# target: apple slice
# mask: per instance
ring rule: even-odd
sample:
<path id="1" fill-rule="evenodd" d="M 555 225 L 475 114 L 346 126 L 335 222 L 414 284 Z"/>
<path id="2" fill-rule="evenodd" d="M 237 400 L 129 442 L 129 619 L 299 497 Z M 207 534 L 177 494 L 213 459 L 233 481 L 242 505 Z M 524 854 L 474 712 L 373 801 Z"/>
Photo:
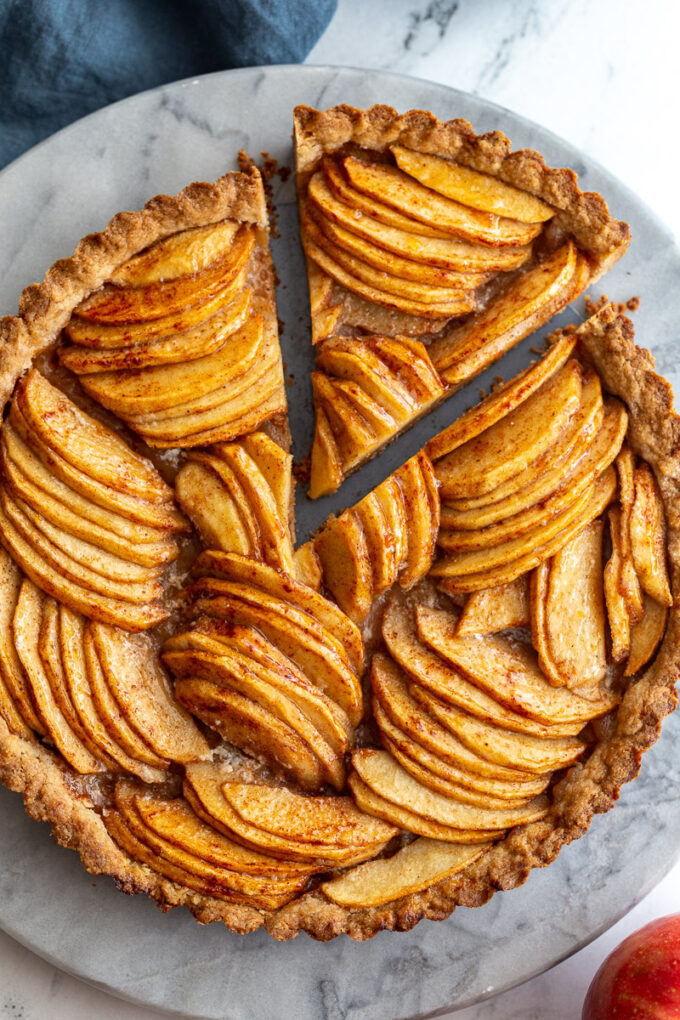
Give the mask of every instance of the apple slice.
<path id="1" fill-rule="evenodd" d="M 502 830 L 544 817 L 549 807 L 548 797 L 540 796 L 526 805 L 502 809 L 486 809 L 458 802 L 451 798 L 438 794 L 419 783 L 411 776 L 385 751 L 364 748 L 353 752 L 352 763 L 361 781 L 376 795 L 421 817 L 449 827 L 474 831 L 491 831 Z"/>
<path id="2" fill-rule="evenodd" d="M 254 545 L 249 524 L 251 515 L 244 519 L 239 512 L 238 505 L 222 478 L 212 470 L 208 463 L 189 460 L 182 466 L 175 479 L 176 493 L 179 504 L 195 526 L 204 545 L 209 548 L 218 548 L 245 555 L 253 555 L 260 550 Z"/>
<path id="3" fill-rule="evenodd" d="M 545 560 L 538 565 L 531 575 L 530 582 L 530 592 L 532 643 L 537 653 L 539 665 L 543 673 L 551 685 L 555 687 L 564 687 L 564 679 L 556 667 L 548 640 L 546 609 L 550 570 L 550 560 Z"/>
<path id="4" fill-rule="evenodd" d="M 506 729 L 548 739 L 554 736 L 574 736 L 582 727 L 581 719 L 564 723 L 543 722 L 530 717 L 532 713 L 518 712 L 505 705 L 446 663 L 418 639 L 412 613 L 395 601 L 388 606 L 383 619 L 383 636 L 390 653 L 409 676 L 410 680 L 426 689 L 436 696 L 480 718 Z M 455 619 L 447 616 L 446 623 L 455 626 Z"/>
<path id="5" fill-rule="evenodd" d="M 234 221 L 226 221 L 181 231 L 153 244 L 128 260 L 111 275 L 110 281 L 119 286 L 145 287 L 151 284 L 201 273 L 229 251 L 239 229 L 239 224 Z"/>
<path id="6" fill-rule="evenodd" d="M 206 550 L 200 556 L 194 565 L 195 576 L 209 575 L 253 585 L 275 598 L 287 601 L 309 615 L 332 637 L 358 674 L 364 667 L 364 647 L 360 630 L 330 601 L 280 570 L 239 556 Z"/>
<path id="7" fill-rule="evenodd" d="M 528 244 L 540 233 L 541 227 L 535 223 L 525 223 L 477 210 L 446 197 L 421 184 L 399 169 L 383 163 L 369 163 L 352 156 L 346 156 L 342 162 L 350 182 L 354 188 L 414 219 L 428 224 L 437 223 L 437 228 L 459 238 L 496 247 Z"/>
<path id="8" fill-rule="evenodd" d="M 139 370 L 144 368 L 185 362 L 205 357 L 219 351 L 228 341 L 230 337 L 245 326 L 250 312 L 252 290 L 244 286 L 230 302 L 196 326 L 158 340 L 145 340 L 143 334 L 135 345 L 101 350 L 77 346 L 59 347 L 57 351 L 60 363 L 79 375 L 90 373 L 101 373 L 119 370 Z"/>
<path id="9" fill-rule="evenodd" d="M 163 782 L 166 778 L 166 770 L 153 767 L 133 758 L 114 740 L 99 714 L 93 698 L 85 660 L 84 645 L 86 619 L 62 605 L 59 609 L 59 646 L 67 689 L 74 707 L 91 739 L 99 750 L 99 757 L 108 763 L 111 771 L 126 771 L 149 783 Z"/>
<path id="10" fill-rule="evenodd" d="M 373 490 L 376 498 L 380 504 L 386 523 L 386 534 L 390 536 L 393 547 L 393 557 L 397 572 L 402 565 L 406 557 L 408 548 L 408 524 L 403 493 L 397 477 L 394 473 Z"/>
<path id="11" fill-rule="evenodd" d="M 624 595 L 622 569 L 623 561 L 621 545 L 621 510 L 617 507 L 610 507 L 609 512 L 609 520 L 612 549 L 611 555 L 604 569 L 604 590 L 611 641 L 611 656 L 614 662 L 621 662 L 627 658 L 630 652 L 631 624 L 626 599 Z"/>
<path id="12" fill-rule="evenodd" d="M 443 726 L 474 752 L 494 762 L 540 775 L 575 764 L 587 746 L 575 737 L 557 737 L 548 739 L 503 729 L 492 723 L 488 723 L 442 701 L 423 689 L 410 691 Z"/>
<path id="13" fill-rule="evenodd" d="M 339 200 L 329 187 L 322 173 L 316 173 L 309 181 L 308 196 L 327 218 L 357 235 L 393 253 L 428 265 L 465 273 L 481 273 L 513 270 L 524 264 L 531 256 L 531 246 L 511 246 L 495 248 L 443 236 L 433 237 L 426 225 L 402 218 L 401 225 L 388 224 L 377 218 L 383 215 L 384 206 L 370 202 L 372 214 L 357 216 L 357 206 Z"/>
<path id="14" fill-rule="evenodd" d="M 651 660 L 662 640 L 665 632 L 668 615 L 668 607 L 659 604 L 645 594 L 644 599 L 644 612 L 642 618 L 632 629 L 630 639 L 630 652 L 624 675 L 633 676 L 638 672 Z"/>
<path id="15" fill-rule="evenodd" d="M 650 467 L 643 462 L 635 471 L 634 479 L 635 495 L 629 519 L 630 538 L 635 569 L 645 592 L 661 605 L 672 606 L 673 599 L 670 589 L 666 559 L 666 527 L 663 503 L 658 485 Z"/>
<path id="16" fill-rule="evenodd" d="M 354 510 L 349 510 L 328 524 L 315 538 L 315 550 L 320 560 L 325 584 L 339 606 L 354 623 L 361 623 L 369 613 L 373 600 L 373 573 L 368 544 L 359 514 Z"/>
<path id="17" fill-rule="evenodd" d="M 294 568 L 293 574 L 298 582 L 320 593 L 323 577 L 321 564 L 315 550 L 313 540 L 309 541 L 298 547 L 293 554 Z"/>
<path id="18" fill-rule="evenodd" d="M 387 517 L 383 507 L 385 501 L 374 490 L 362 499 L 356 506 L 356 512 L 360 520 L 367 543 L 372 572 L 372 583 L 374 596 L 383 592 L 395 582 L 400 561 L 397 560 L 397 552 L 403 541 L 402 536 L 395 537 L 390 530 Z"/>
<path id="19" fill-rule="evenodd" d="M 80 302 L 74 311 L 74 317 L 96 322 L 116 324 L 152 320 L 183 311 L 188 306 L 199 304 L 230 285 L 235 286 L 255 244 L 254 232 L 246 226 L 240 228 L 227 252 L 201 272 L 168 280 L 154 282 L 142 287 L 122 287 L 108 283 Z"/>
<path id="20" fill-rule="evenodd" d="M 438 375 L 431 362 L 427 349 L 420 341 L 404 336 L 396 338 L 385 336 L 364 337 L 364 346 L 368 346 L 378 354 L 380 358 L 402 381 L 407 389 L 418 402 L 421 410 L 424 404 L 429 404 L 443 395 L 444 388 Z"/>
<path id="21" fill-rule="evenodd" d="M 543 223 L 555 216 L 555 209 L 532 194 L 505 183 L 497 177 L 474 170 L 438 156 L 417 152 L 399 145 L 390 146 L 399 168 L 425 186 L 457 202 L 494 215 L 507 217 L 525 223 Z"/>
<path id="22" fill-rule="evenodd" d="M 626 603 L 628 615 L 632 624 L 639 622 L 643 613 L 643 593 L 635 568 L 631 546 L 630 527 L 630 520 L 635 497 L 635 456 L 628 446 L 624 445 L 615 461 L 619 480 L 620 530 L 620 584 Z"/>
<path id="23" fill-rule="evenodd" d="M 504 585 L 475 592 L 469 596 L 459 619 L 456 634 L 462 636 L 473 634 L 489 634 L 512 628 L 528 626 L 530 622 L 529 587 L 527 576 L 523 576 Z"/>
<path id="24" fill-rule="evenodd" d="M 293 457 L 264 432 L 255 432 L 240 439 L 240 444 L 257 466 L 274 496 L 281 520 L 288 521 L 293 497 L 292 476 Z"/>
<path id="25" fill-rule="evenodd" d="M 360 339 L 341 337 L 333 337 L 325 341 L 317 350 L 317 364 L 320 369 L 328 374 L 358 383 L 371 397 L 387 410 L 398 423 L 408 421 L 418 411 L 418 404 L 397 376 L 389 370 L 382 360 Z"/>
<path id="26" fill-rule="evenodd" d="M 347 907 L 376 907 L 412 895 L 464 870 L 488 849 L 484 844 L 469 846 L 451 844 L 443 841 L 420 837 L 389 858 L 365 863 L 321 885 L 321 889 L 332 902 Z"/>
<path id="27" fill-rule="evenodd" d="M 0 546 L 0 679 L 7 690 L 9 698 L 16 705 L 18 712 L 28 728 L 44 735 L 46 731 L 35 710 L 25 672 L 16 651 L 12 633 L 12 623 L 23 579 L 20 569 L 9 554 Z M 8 715 L 12 709 L 7 708 Z"/>
<path id="28" fill-rule="evenodd" d="M 540 670 L 533 651 L 525 646 L 498 636 L 474 637 L 455 637 L 456 621 L 450 614 L 422 606 L 415 610 L 419 636 L 450 664 L 511 710 L 543 722 L 547 725 L 558 723 L 583 722 L 607 711 L 617 703 L 617 698 L 607 693 L 603 693 L 599 704 L 584 699 L 567 688 L 554 688 L 546 680 Z"/>
<path id="29" fill-rule="evenodd" d="M 38 652 L 38 645 L 43 613 L 44 595 L 26 578 L 22 583 L 12 623 L 12 631 L 17 654 L 25 672 L 26 680 L 46 734 L 71 767 L 78 773 L 87 774 L 103 772 L 106 768 L 89 750 L 70 726 L 55 699 Z"/>
<path id="30" fill-rule="evenodd" d="M 340 486 L 344 477 L 342 462 L 335 436 L 327 415 L 315 393 L 314 407 L 315 411 L 315 429 L 311 457 L 310 480 L 308 494 L 310 499 L 315 499 L 334 491 Z M 312 374 L 313 387 L 316 391 L 314 380 L 315 373 Z M 321 377 L 323 373 L 318 373 L 317 378 Z"/>
<path id="31" fill-rule="evenodd" d="M 513 413 L 506 416 L 480 434 L 438 461 L 435 470 L 441 485 L 442 497 L 446 499 L 480 495 L 491 491 L 508 479 L 515 476 L 550 449 L 579 408 L 582 392 L 582 377 L 580 367 L 576 361 L 571 360 L 548 380 Z"/>
<path id="32" fill-rule="evenodd" d="M 482 401 L 467 411 L 453 423 L 428 442 L 425 449 L 434 462 L 477 436 L 514 411 L 567 363 L 576 345 L 576 336 L 564 335 L 557 340 L 542 357 L 509 381 L 493 391 Z"/>
<path id="33" fill-rule="evenodd" d="M 258 629 L 284 653 L 289 656 L 320 689 L 343 708 L 355 726 L 362 714 L 362 701 L 359 683 L 348 662 L 328 633 L 323 631 L 309 615 L 293 607 L 290 603 L 276 600 L 253 588 L 212 578 L 203 578 L 195 582 L 189 590 L 197 612 Z"/>
<path id="34" fill-rule="evenodd" d="M 106 680 L 127 721 L 157 755 L 172 761 L 183 763 L 204 759 L 209 753 L 209 748 L 190 716 L 176 703 L 168 677 L 160 665 L 151 640 L 143 635 L 131 636 L 118 629 L 99 623 L 90 623 L 89 627 Z"/>
<path id="35" fill-rule="evenodd" d="M 315 407 L 318 415 L 319 409 L 324 411 L 329 424 L 333 442 L 337 447 L 344 472 L 347 473 L 360 459 L 366 459 L 379 442 L 373 430 L 358 412 L 354 405 L 340 389 L 336 382 L 321 372 L 312 371 L 311 376 Z M 391 425 L 387 424 L 388 429 L 396 430 L 396 423 L 390 418 Z"/>
<path id="36" fill-rule="evenodd" d="M 405 512 L 408 522 L 406 556 L 397 579 L 400 586 L 405 590 L 411 589 L 429 571 L 434 553 L 439 526 L 439 501 L 436 481 L 431 463 L 427 455 L 421 452 L 404 464 L 394 475 L 401 489 Z"/>
<path id="37" fill-rule="evenodd" d="M 339 379 L 334 382 L 336 393 L 342 394 L 347 401 L 367 424 L 373 433 L 380 442 L 384 442 L 392 438 L 398 430 L 398 424 L 394 417 L 366 392 L 361 386 L 354 382 Z"/>

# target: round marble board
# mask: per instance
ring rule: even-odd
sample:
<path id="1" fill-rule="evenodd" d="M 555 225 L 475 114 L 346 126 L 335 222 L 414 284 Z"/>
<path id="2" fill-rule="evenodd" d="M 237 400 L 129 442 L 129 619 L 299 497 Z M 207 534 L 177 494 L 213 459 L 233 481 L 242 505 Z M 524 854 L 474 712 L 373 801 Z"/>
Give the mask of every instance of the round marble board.
<path id="1" fill-rule="evenodd" d="M 680 718 L 669 718 L 660 741 L 644 758 L 640 779 L 624 789 L 616 810 L 596 819 L 588 835 L 565 850 L 549 869 L 534 872 L 522 889 L 494 897 L 482 910 L 459 908 L 446 923 L 422 922 L 409 934 L 382 933 L 366 944 L 355 944 L 345 937 L 320 945 L 304 935 L 282 945 L 263 932 L 237 937 L 218 925 L 202 928 L 182 909 L 163 917 L 148 898 L 124 898 L 109 879 L 87 875 L 75 854 L 56 846 L 47 828 L 28 819 L 18 796 L 0 789 L 0 927 L 49 961 L 114 994 L 171 1012 L 233 1020 L 268 1020 L 272 1018 L 374 1020 L 420 1017 L 477 1002 L 545 970 L 598 935 L 635 904 L 671 868 L 680 847 L 680 761 L 674 749 Z M 538 126 L 481 99 L 439 85 L 386 73 L 319 67 L 273 67 L 224 72 L 150 91 L 100 111 L 43 142 L 0 174 L 0 313 L 14 312 L 22 287 L 41 278 L 53 260 L 71 253 L 81 236 L 102 227 L 120 209 L 136 209 L 157 192 L 175 193 L 192 180 L 212 180 L 234 166 L 241 147 L 258 160 L 263 151 L 292 168 L 292 108 L 299 102 L 322 108 L 342 102 L 364 107 L 376 102 L 430 110 L 442 119 L 465 116 L 477 131 L 503 129 L 517 147 L 536 147 L 551 165 L 574 167 L 582 186 L 605 194 L 615 216 L 630 221 L 634 238 L 629 252 L 600 285 L 614 300 L 642 297 L 635 323 L 639 343 L 652 349 L 660 371 L 673 382 L 680 381 L 673 330 L 680 317 L 680 255 L 667 231 L 629 190 L 581 153 Z M 284 360 L 293 379 L 288 393 L 296 456 L 309 453 L 313 423 L 309 374 L 312 362 L 303 256 L 298 241 L 294 180 L 273 179 L 280 237 L 273 240 L 273 255 L 281 282 L 277 294 Z M 535 335 L 407 434 L 330 497 L 311 503 L 299 492 L 297 512 L 299 542 L 332 512 L 354 503 L 471 404 L 499 371 L 507 378 L 530 360 Z M 559 324 L 584 317 L 581 302 L 554 321 Z"/>

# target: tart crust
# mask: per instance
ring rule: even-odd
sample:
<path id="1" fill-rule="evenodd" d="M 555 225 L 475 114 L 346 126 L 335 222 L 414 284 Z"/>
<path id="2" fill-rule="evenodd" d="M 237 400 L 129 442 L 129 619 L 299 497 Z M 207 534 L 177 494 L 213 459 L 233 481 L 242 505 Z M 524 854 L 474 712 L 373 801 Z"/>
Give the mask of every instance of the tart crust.
<path id="1" fill-rule="evenodd" d="M 61 760 L 38 742 L 13 735 L 0 718 L 0 778 L 7 787 L 22 794 L 29 816 L 50 823 L 57 842 L 77 850 L 88 872 L 111 875 L 121 891 L 149 894 L 163 911 L 185 904 L 201 924 L 219 920 L 235 932 L 248 932 L 263 925 L 277 940 L 288 940 L 302 931 L 323 942 L 343 933 L 362 941 L 385 929 L 407 931 L 424 918 L 443 920 L 459 905 L 482 906 L 496 891 L 515 888 L 525 881 L 533 867 L 545 867 L 556 858 L 562 847 L 586 833 L 594 815 L 612 808 L 623 784 L 638 776 L 642 754 L 658 739 L 662 721 L 677 705 L 675 686 L 680 670 L 680 615 L 676 606 L 670 611 L 665 638 L 651 667 L 627 690 L 610 731 L 606 732 L 588 759 L 571 767 L 554 790 L 554 801 L 545 819 L 516 828 L 462 873 L 434 884 L 426 890 L 375 908 L 347 908 L 330 903 L 320 890 L 311 891 L 278 911 L 263 911 L 198 894 L 164 878 L 122 852 L 108 835 L 96 806 Z M 583 346 L 609 391 L 627 403 L 631 415 L 630 444 L 653 468 L 662 493 L 668 526 L 668 554 L 673 591 L 680 580 L 680 419 L 673 411 L 671 386 L 654 372 L 652 354 L 634 345 L 632 324 L 608 305 L 576 331 Z M 26 360 L 52 340 L 58 319 L 76 300 L 62 296 L 60 313 L 45 307 L 27 324 L 26 309 L 11 328 L 24 331 L 28 339 L 20 354 Z M 0 357 L 0 370 L 6 388 L 19 367 L 17 350 L 5 348 Z M 47 299 L 51 284 L 28 289 L 33 310 Z M 208 217 L 219 207 L 213 191 L 197 215 Z M 165 233 L 196 223 L 176 216 Z M 165 236 L 150 225 L 145 228 L 144 238 Z M 106 269 L 100 269 L 94 279 L 110 272 L 111 258 L 106 256 Z M 42 341 L 35 324 L 43 321 Z M 76 278 L 75 271 L 65 270 L 66 278 Z M 134 252 L 127 247 L 119 262 Z M 138 248 L 151 242 L 137 241 Z M 54 274 L 63 280 L 61 268 Z"/>

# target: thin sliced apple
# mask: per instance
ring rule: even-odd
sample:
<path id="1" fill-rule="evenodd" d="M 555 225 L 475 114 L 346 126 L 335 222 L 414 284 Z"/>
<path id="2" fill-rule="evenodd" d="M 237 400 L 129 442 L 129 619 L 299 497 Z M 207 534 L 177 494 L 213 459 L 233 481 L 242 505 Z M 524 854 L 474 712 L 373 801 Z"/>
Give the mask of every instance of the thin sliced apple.
<path id="1" fill-rule="evenodd" d="M 508 479 L 515 476 L 550 449 L 579 408 L 582 394 L 582 375 L 578 363 L 572 360 L 550 378 L 530 397 L 515 410 L 475 437 L 436 462 L 436 472 L 444 499 L 474 496 L 489 492 Z"/>
<path id="2" fill-rule="evenodd" d="M 0 677 L 12 701 L 16 704 L 18 711 L 28 728 L 44 735 L 45 729 L 37 714 L 31 698 L 30 689 L 22 664 L 17 655 L 12 633 L 12 623 L 23 579 L 20 569 L 9 554 L 0 546 Z"/>
<path id="3" fill-rule="evenodd" d="M 456 621 L 450 614 L 422 606 L 415 610 L 419 636 L 451 665 L 512 711 L 527 715 L 548 725 L 555 723 L 583 722 L 607 711 L 616 704 L 616 697 L 604 692 L 599 704 L 581 697 L 567 688 L 554 688 L 547 682 L 540 669 L 533 650 L 510 639 L 496 636 L 476 637 L 455 637 Z"/>
<path id="4" fill-rule="evenodd" d="M 507 584 L 472 593 L 467 600 L 459 619 L 456 632 L 458 636 L 496 633 L 507 629 L 526 626 L 530 623 L 529 586 L 527 577 L 520 577 Z"/>
<path id="5" fill-rule="evenodd" d="M 621 511 L 619 520 L 620 532 L 619 536 L 621 561 L 620 570 L 620 583 L 630 620 L 633 625 L 641 619 L 643 612 L 643 592 L 636 572 L 632 553 L 630 531 L 630 520 L 635 497 L 635 456 L 628 446 L 624 444 L 617 458 L 616 464 L 619 481 L 619 503 Z"/>
<path id="6" fill-rule="evenodd" d="M 334 384 L 336 393 L 341 393 L 346 400 L 356 411 L 366 423 L 379 441 L 384 442 L 393 437 L 398 430 L 398 424 L 392 415 L 367 393 L 362 386 L 350 381 L 337 379 Z"/>
<path id="7" fill-rule="evenodd" d="M 315 429 L 311 457 L 310 481 L 308 492 L 309 498 L 315 499 L 334 491 L 339 487 L 343 480 L 344 474 L 337 443 L 327 415 L 315 396 Z M 319 372 L 317 379 L 323 374 Z"/>
<path id="8" fill-rule="evenodd" d="M 145 636 L 131 636 L 118 629 L 98 623 L 89 624 L 101 665 L 108 684 L 126 719 L 157 755 L 169 760 L 184 763 L 200 760 L 208 756 L 209 748 L 190 716 L 179 706 L 173 695 L 170 682 L 159 662 L 152 642 Z"/>
<path id="9" fill-rule="evenodd" d="M 397 572 L 406 558 L 408 546 L 408 523 L 403 493 L 400 485 L 395 475 L 391 475 L 374 490 L 374 495 L 379 502 L 386 522 L 386 534 L 390 536 L 393 547 L 393 558 Z"/>
<path id="10" fill-rule="evenodd" d="M 317 351 L 317 364 L 320 369 L 331 375 L 356 382 L 375 400 L 389 412 L 397 422 L 408 421 L 418 410 L 417 402 L 400 380 L 362 340 L 348 337 L 334 337 L 325 341 Z"/>
<path id="11" fill-rule="evenodd" d="M 558 670 L 554 661 L 548 639 L 546 609 L 550 570 L 550 560 L 545 560 L 538 565 L 531 575 L 530 586 L 532 644 L 537 653 L 539 665 L 548 682 L 555 687 L 564 687 L 564 678 Z"/>
<path id="12" fill-rule="evenodd" d="M 246 558 L 212 551 L 204 551 L 194 565 L 195 576 L 209 575 L 252 585 L 274 597 L 289 602 L 312 617 L 323 628 L 329 633 L 344 653 L 356 672 L 361 672 L 364 662 L 364 647 L 360 630 L 330 601 L 282 571 Z"/>
<path id="13" fill-rule="evenodd" d="M 388 520 L 383 507 L 384 502 L 374 490 L 363 498 L 356 506 L 356 513 L 359 517 L 367 544 L 372 573 L 372 583 L 374 596 L 389 588 L 395 581 L 400 563 L 397 559 L 397 552 L 401 546 L 402 536 L 395 537 L 390 530 Z"/>
<path id="14" fill-rule="evenodd" d="M 320 591 L 323 579 L 322 565 L 315 551 L 314 541 L 310 540 L 296 549 L 293 555 L 294 567 L 294 576 L 298 582 L 318 592 Z"/>
<path id="15" fill-rule="evenodd" d="M 342 301 L 334 301 L 336 286 L 334 281 L 324 273 L 310 260 L 306 260 L 312 333 L 312 343 L 315 345 L 334 332 L 343 308 Z"/>
<path id="16" fill-rule="evenodd" d="M 406 515 L 408 522 L 406 555 L 397 579 L 400 586 L 406 591 L 423 578 L 430 568 L 434 553 L 439 524 L 439 500 L 432 465 L 427 455 L 421 452 L 403 465 L 393 476 L 400 486 Z"/>
<path id="17" fill-rule="evenodd" d="M 540 388 L 545 381 L 561 369 L 568 361 L 576 345 L 576 336 L 564 335 L 555 342 L 543 357 L 494 391 L 477 405 L 467 411 L 453 423 L 428 442 L 425 449 L 434 462 L 485 431 L 497 422 L 514 411 Z"/>
<path id="18" fill-rule="evenodd" d="M 373 214 L 357 216 L 356 207 L 338 199 L 328 185 L 322 173 L 317 173 L 310 180 L 308 188 L 309 198 L 329 219 L 357 235 L 393 253 L 428 265 L 440 267 L 451 271 L 481 273 L 513 270 L 525 263 L 531 256 L 531 246 L 510 246 L 503 248 L 493 248 L 442 236 L 434 237 L 426 233 L 429 228 L 422 224 L 409 222 L 409 226 L 390 225 L 378 220 L 376 213 L 382 214 L 380 207 L 370 202 Z"/>
<path id="19" fill-rule="evenodd" d="M 659 604 L 645 594 L 644 599 L 644 612 L 642 618 L 633 628 L 631 632 L 630 651 L 625 671 L 625 676 L 631 676 L 637 673 L 651 660 L 662 640 L 665 632 L 668 615 L 668 607 Z"/>
<path id="20" fill-rule="evenodd" d="M 205 546 L 209 548 L 218 548 L 245 555 L 252 555 L 256 552 L 247 522 L 241 516 L 236 502 L 221 478 L 205 463 L 190 460 L 185 463 L 176 476 L 175 483 L 178 502 L 197 530 Z"/>
<path id="21" fill-rule="evenodd" d="M 78 773 L 87 774 L 103 772 L 106 767 L 91 752 L 70 726 L 56 701 L 39 655 L 38 646 L 43 613 L 44 595 L 26 578 L 22 584 L 12 623 L 12 631 L 17 654 L 23 666 L 32 697 L 47 735 L 72 768 Z"/>
<path id="22" fill-rule="evenodd" d="M 412 395 L 418 400 L 420 408 L 443 395 L 444 389 L 438 374 L 432 364 L 426 347 L 418 340 L 403 336 L 396 338 L 385 336 L 372 336 L 364 339 L 364 344 L 371 347 L 385 364 L 399 377 Z"/>
<path id="23" fill-rule="evenodd" d="M 412 895 L 462 871 L 488 849 L 484 844 L 469 846 L 451 844 L 443 841 L 420 837 L 390 858 L 365 863 L 321 885 L 321 889 L 332 902 L 347 907 L 376 907 Z"/>
<path id="24" fill-rule="evenodd" d="M 672 606 L 673 600 L 670 588 L 666 558 L 666 524 L 663 504 L 658 485 L 650 467 L 643 462 L 634 472 L 635 495 L 629 521 L 631 546 L 635 569 L 645 592 L 661 605 Z"/>
<path id="25" fill-rule="evenodd" d="M 319 409 L 323 410 L 330 427 L 330 434 L 339 454 L 343 471 L 347 472 L 360 460 L 366 458 L 379 442 L 374 432 L 358 412 L 354 405 L 338 387 L 335 380 L 331 379 L 323 373 L 314 371 L 311 375 L 312 386 L 317 417 L 319 421 Z"/>
<path id="26" fill-rule="evenodd" d="M 292 471 L 293 457 L 280 446 L 264 432 L 255 432 L 240 439 L 240 444 L 246 452 L 257 465 L 273 494 L 282 520 L 287 521 L 290 515 L 292 497 Z"/>
<path id="27" fill-rule="evenodd" d="M 373 572 L 367 539 L 358 512 L 350 510 L 328 524 L 315 538 L 315 550 L 321 562 L 325 585 L 341 608 L 354 623 L 361 623 L 369 613 L 373 600 Z"/>
<path id="28" fill-rule="evenodd" d="M 630 652 L 631 630 L 631 622 L 624 593 L 622 571 L 623 561 L 621 545 L 621 510 L 614 506 L 609 509 L 609 520 L 612 551 L 604 570 L 604 590 L 611 641 L 611 656 L 614 662 L 621 662 L 627 658 Z"/>
<path id="29" fill-rule="evenodd" d="M 227 220 L 217 223 L 181 231 L 153 244 L 128 260 L 112 274 L 109 281 L 120 286 L 145 287 L 150 284 L 197 274 L 206 269 L 228 252 L 240 227 L 236 221 Z"/>
<path id="30" fill-rule="evenodd" d="M 263 397 L 259 404 L 255 404 L 233 417 L 235 409 L 233 402 L 229 401 L 210 415 L 210 420 L 217 423 L 197 432 L 187 430 L 180 436 L 172 436 L 172 425 L 168 430 L 164 425 L 156 429 L 156 434 L 152 436 L 147 430 L 140 427 L 136 429 L 150 446 L 168 449 L 211 445 L 212 443 L 231 441 L 249 432 L 260 428 L 271 419 L 279 418 L 287 413 L 287 404 L 281 368 L 280 364 L 272 371 L 266 386 L 263 382 Z M 189 413 L 185 421 L 189 422 L 192 417 Z M 159 431 L 164 431 L 165 435 L 159 435 Z"/>
<path id="31" fill-rule="evenodd" d="M 486 809 L 457 802 L 453 799 L 436 793 L 419 783 L 396 763 L 394 759 L 385 751 L 363 748 L 352 753 L 352 764 L 362 782 L 380 797 L 421 817 L 450 827 L 472 831 L 481 830 L 492 831 L 505 829 L 539 819 L 547 813 L 549 805 L 548 797 L 540 796 L 526 805 L 504 809 Z"/>
<path id="32" fill-rule="evenodd" d="M 199 304 L 231 285 L 235 290 L 242 270 L 253 250 L 255 243 L 254 231 L 242 226 L 226 253 L 201 272 L 165 281 L 154 282 L 142 287 L 124 287 L 106 284 L 79 303 L 73 314 L 78 318 L 105 324 L 115 324 L 153 320 L 172 314 L 180 313 L 188 306 Z"/>
<path id="33" fill-rule="evenodd" d="M 540 225 L 533 223 L 525 223 L 477 210 L 446 197 L 421 184 L 399 169 L 384 163 L 369 163 L 352 156 L 347 156 L 343 161 L 344 168 L 354 188 L 414 219 L 427 224 L 436 223 L 437 228 L 459 238 L 496 247 L 529 244 L 540 232 Z"/>
<path id="34" fill-rule="evenodd" d="M 107 349 L 94 349 L 78 346 L 58 347 L 58 355 L 61 364 L 78 374 L 110 372 L 116 370 L 139 370 L 146 367 L 181 363 L 205 357 L 221 349 L 232 335 L 243 328 L 250 313 L 252 290 L 244 286 L 231 301 L 212 315 L 193 327 L 157 340 L 141 340 L 133 345 Z"/>
<path id="35" fill-rule="evenodd" d="M 457 202 L 488 213 L 506 217 L 525 223 L 543 223 L 555 216 L 555 209 L 532 194 L 505 183 L 497 177 L 479 172 L 438 156 L 414 151 L 399 145 L 391 145 L 391 150 L 400 169 L 424 185 Z"/>

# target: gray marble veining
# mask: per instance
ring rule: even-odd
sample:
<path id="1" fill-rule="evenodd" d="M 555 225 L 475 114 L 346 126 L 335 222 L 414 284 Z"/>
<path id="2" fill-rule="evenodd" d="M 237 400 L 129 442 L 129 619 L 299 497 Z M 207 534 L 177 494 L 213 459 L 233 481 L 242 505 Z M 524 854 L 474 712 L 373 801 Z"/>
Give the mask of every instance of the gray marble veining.
<path id="1" fill-rule="evenodd" d="M 148 900 L 121 897 L 109 879 L 93 879 L 82 870 L 75 855 L 55 846 L 46 829 L 27 819 L 16 796 L 0 792 L 0 926 L 57 964 L 125 997 L 177 1013 L 248 1020 L 281 1017 L 376 1020 L 423 1016 L 478 1000 L 546 968 L 610 925 L 659 880 L 674 859 L 680 835 L 680 767 L 673 747 L 680 720 L 668 721 L 661 742 L 645 757 L 641 780 L 625 789 L 615 812 L 596 819 L 588 836 L 565 850 L 550 869 L 533 873 L 523 889 L 496 897 L 481 911 L 460 910 L 445 924 L 422 923 L 408 935 L 384 933 L 362 946 L 343 938 L 321 946 L 302 936 L 289 944 L 277 945 L 264 933 L 239 938 L 216 926 L 201 930 L 184 911 L 162 917 Z M 41 276 L 54 259 L 70 252 L 81 235 L 102 225 L 120 208 L 135 208 L 156 191 L 174 192 L 193 178 L 211 179 L 232 166 L 240 145 L 257 155 L 262 149 L 291 166 L 290 111 L 296 101 L 325 106 L 341 100 L 361 105 L 385 100 L 400 108 L 424 106 L 444 117 L 467 116 L 479 131 L 502 126 L 518 145 L 537 146 L 553 164 L 580 166 L 585 184 L 606 193 L 614 210 L 632 223 L 635 241 L 626 260 L 606 280 L 606 291 L 616 299 L 644 295 L 635 326 L 677 384 L 674 350 L 679 259 L 671 238 L 632 194 L 592 162 L 549 133 L 479 99 L 438 86 L 388 74 L 317 68 L 285 68 L 220 74 L 136 97 L 91 117 L 43 144 L 0 175 L 0 216 L 6 241 L 0 253 L 0 311 L 14 310 L 22 285 Z M 273 248 L 282 285 L 278 292 L 285 359 L 293 375 L 292 426 L 299 452 L 306 452 L 311 434 L 309 387 L 310 348 L 302 258 L 296 238 L 293 186 L 290 180 L 276 189 L 282 235 Z M 474 392 L 456 396 L 345 485 L 333 502 L 299 503 L 300 537 L 334 508 L 347 505 L 376 483 L 473 400 Z M 419 21 L 408 21 L 412 49 L 428 34 L 450 31 L 467 4 L 432 3 Z M 527 343 L 499 366 L 506 374 L 528 359 Z"/>

